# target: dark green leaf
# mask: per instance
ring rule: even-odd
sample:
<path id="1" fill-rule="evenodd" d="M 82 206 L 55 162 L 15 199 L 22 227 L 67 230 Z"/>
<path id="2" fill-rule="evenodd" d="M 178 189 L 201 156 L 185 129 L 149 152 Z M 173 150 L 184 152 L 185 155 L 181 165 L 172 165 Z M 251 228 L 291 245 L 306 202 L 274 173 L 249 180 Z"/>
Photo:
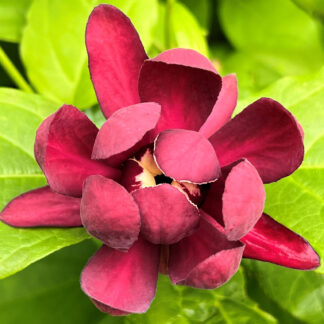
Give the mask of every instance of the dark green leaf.
<path id="1" fill-rule="evenodd" d="M 314 324 L 321 323 L 324 317 L 324 276 L 310 271 L 302 271 L 284 268 L 272 264 L 253 261 L 248 261 L 244 263 L 247 270 L 254 281 L 254 286 L 258 285 L 266 296 L 283 309 L 291 314 L 296 318 L 306 323 L 310 323 Z M 299 320 L 296 320 L 292 323 L 295 323 Z M 260 303 L 264 302 L 260 299 Z"/>
<path id="2" fill-rule="evenodd" d="M 95 252 L 95 246 L 89 241 L 78 245 L 64 249 L 34 264 L 27 269 L 9 278 L 0 281 L 0 322 L 7 324 L 27 323 L 38 324 L 85 324 L 98 322 L 103 316 L 92 304 L 87 296 L 81 291 L 79 279 L 81 271 L 88 259 Z"/>

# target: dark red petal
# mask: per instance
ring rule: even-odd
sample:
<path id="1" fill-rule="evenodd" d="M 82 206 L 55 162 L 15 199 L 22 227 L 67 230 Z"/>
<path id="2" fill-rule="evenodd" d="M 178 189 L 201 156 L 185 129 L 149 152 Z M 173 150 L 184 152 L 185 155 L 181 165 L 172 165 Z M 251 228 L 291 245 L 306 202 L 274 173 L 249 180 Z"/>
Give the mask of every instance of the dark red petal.
<path id="1" fill-rule="evenodd" d="M 190 53 L 188 60 L 184 55 L 180 63 L 180 58 L 172 60 L 168 57 L 165 62 L 163 57 L 145 61 L 140 72 L 139 83 L 139 91 L 140 97 L 142 102 L 152 101 L 161 104 L 162 108 L 161 117 L 155 130 L 155 134 L 167 129 L 177 128 L 194 130 L 198 131 L 211 112 L 216 100 L 221 87 L 221 77 L 215 72 L 201 68 L 201 60 L 194 68 L 191 63 L 192 57 Z"/>
<path id="2" fill-rule="evenodd" d="M 288 111 L 279 103 L 269 98 L 261 98 L 249 106 L 229 122 L 214 135 L 210 139 L 216 151 L 221 167 L 230 164 L 243 157 L 247 158 L 256 168 L 265 183 L 276 181 L 290 174 L 296 170 L 302 162 L 304 153 L 304 149 L 302 137 L 295 119 L 292 114 Z"/>
<path id="3" fill-rule="evenodd" d="M 217 157 L 211 143 L 203 136 L 197 132 L 186 130 L 168 130 L 159 134 L 155 142 L 154 155 L 158 166 L 166 176 L 170 177 L 178 181 L 187 181 L 199 184 L 214 181 L 220 176 L 220 169 Z"/>
<path id="4" fill-rule="evenodd" d="M 108 246 L 116 249 L 125 250 L 129 249 L 138 238 L 140 227 L 140 216 L 138 207 L 133 198 L 127 191 L 127 190 L 116 182 L 98 175 L 94 175 L 87 178 L 84 185 L 81 203 L 81 216 L 82 222 L 87 231 L 93 236 L 101 240 Z"/>
<path id="5" fill-rule="evenodd" d="M 159 258 L 159 247 L 151 244 L 140 238 L 130 249 L 127 253 L 112 249 L 106 246 L 102 246 L 99 250 L 90 260 L 84 269 L 81 276 L 81 287 L 86 294 L 91 298 L 109 307 L 123 312 L 136 313 L 143 313 L 147 311 L 155 295 L 158 274 Z"/>
<path id="6" fill-rule="evenodd" d="M 229 240 L 238 240 L 250 231 L 262 215 L 265 199 L 265 190 L 261 179 L 257 171 L 250 162 L 246 160 L 242 160 L 230 166 L 222 168 L 222 175 L 219 180 L 211 184 L 206 198 L 202 207 L 207 213 L 211 215 L 220 223 L 224 226 L 226 235 Z"/>
<path id="7" fill-rule="evenodd" d="M 206 70 L 217 73 L 217 72 L 213 64 L 204 56 L 198 52 L 194 50 L 190 49 L 178 48 L 173 48 L 175 49 L 170 49 L 163 52 L 156 56 L 152 61 L 157 61 L 166 63 L 171 64 L 176 64 Z"/>
<path id="8" fill-rule="evenodd" d="M 21 227 L 73 227 L 82 225 L 80 215 L 80 199 L 59 194 L 51 190 L 49 186 L 44 187 L 27 192 L 13 199 L 3 210 L 0 215 L 0 220 L 12 226 Z"/>
<path id="9" fill-rule="evenodd" d="M 218 231 L 213 224 L 214 220 L 210 219 L 208 215 L 204 214 L 204 216 L 201 220 L 199 229 L 192 235 L 185 238 L 176 244 L 170 247 L 169 272 L 171 280 L 174 284 L 188 285 L 196 288 L 213 289 L 218 287 L 228 281 L 235 273 L 239 267 L 242 256 L 244 245 L 240 242 L 228 241 L 225 235 Z"/>
<path id="10" fill-rule="evenodd" d="M 140 102 L 138 92 L 138 81 L 140 69 L 147 56 L 144 49 L 137 32 L 128 17 L 116 8 L 110 5 L 98 5 L 92 12 L 89 18 L 86 30 L 86 43 L 89 59 L 89 67 L 92 81 L 102 110 L 105 116 L 109 117 L 112 113 L 120 108 L 135 104 Z"/>
<path id="11" fill-rule="evenodd" d="M 244 253 L 244 257 L 275 263 L 286 267 L 304 270 L 309 270 L 317 268 L 320 264 L 320 258 L 307 241 L 297 234 L 290 230 L 264 213 L 263 215 L 251 231 L 240 240 L 246 244 L 246 247 Z"/>
<path id="12" fill-rule="evenodd" d="M 35 157 L 46 176 L 48 182 L 52 189 L 62 194 L 74 196 L 81 196 L 83 182 L 89 175 L 98 174 L 111 178 L 116 179 L 120 177 L 120 171 L 107 165 L 100 161 L 91 160 L 91 155 L 94 143 L 98 130 L 96 126 L 90 121 L 86 115 L 73 106 L 64 105 L 54 114 L 48 117 L 40 126 L 37 132 L 35 143 Z"/>
<path id="13" fill-rule="evenodd" d="M 152 142 L 155 138 L 151 138 L 149 133 L 156 125 L 160 116 L 161 109 L 160 105 L 153 103 L 142 103 L 123 108 L 115 112 L 103 125 L 99 131 L 94 146 L 92 154 L 92 158 L 97 159 L 107 159 L 107 162 L 114 167 L 119 165 L 130 157 L 142 147 Z"/>
<path id="14" fill-rule="evenodd" d="M 132 193 L 135 200 L 139 206 L 141 217 L 141 234 L 149 241 L 156 244 L 172 244 L 179 241 L 184 237 L 191 234 L 197 227 L 199 220 L 199 212 L 196 206 L 189 202 L 185 195 L 176 188 L 168 184 L 162 184 L 157 186 L 140 189 Z"/>
<path id="15" fill-rule="evenodd" d="M 215 104 L 211 113 L 206 121 L 202 126 L 199 131 L 202 134 L 207 138 L 211 137 L 218 130 L 231 119 L 232 114 L 236 106 L 237 102 L 238 92 L 237 83 L 237 79 L 235 74 L 230 74 L 222 78 L 222 87 L 217 100 Z"/>

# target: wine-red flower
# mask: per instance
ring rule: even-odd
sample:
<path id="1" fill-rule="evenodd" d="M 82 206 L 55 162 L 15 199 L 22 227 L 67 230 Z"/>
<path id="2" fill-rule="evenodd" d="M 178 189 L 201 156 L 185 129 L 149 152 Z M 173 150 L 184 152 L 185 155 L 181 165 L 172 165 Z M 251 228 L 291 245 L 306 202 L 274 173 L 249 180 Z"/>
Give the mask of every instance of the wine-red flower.
<path id="1" fill-rule="evenodd" d="M 168 50 L 149 60 L 137 33 L 129 19 L 114 6 L 100 5 L 94 9 L 88 21 L 86 36 L 90 73 L 101 109 L 107 119 L 100 130 L 81 112 L 72 106 L 65 105 L 41 124 L 37 132 L 35 144 L 35 156 L 47 179 L 49 185 L 26 193 L 12 200 L 1 213 L 1 220 L 13 226 L 22 227 L 45 226 L 69 227 L 83 225 L 89 234 L 103 242 L 102 246 L 86 265 L 81 277 L 81 287 L 100 310 L 115 315 L 146 312 L 154 298 L 159 271 L 169 275 L 172 283 L 206 289 L 213 289 L 227 282 L 238 269 L 242 256 L 270 262 L 297 269 L 313 269 L 319 265 L 319 258 L 307 241 L 263 213 L 265 194 L 263 183 L 276 181 L 294 172 L 302 162 L 304 153 L 302 129 L 291 113 L 275 100 L 262 98 L 251 104 L 235 117 L 231 118 L 237 99 L 237 83 L 235 75 L 220 76 L 208 59 L 193 50 L 183 49 Z"/>

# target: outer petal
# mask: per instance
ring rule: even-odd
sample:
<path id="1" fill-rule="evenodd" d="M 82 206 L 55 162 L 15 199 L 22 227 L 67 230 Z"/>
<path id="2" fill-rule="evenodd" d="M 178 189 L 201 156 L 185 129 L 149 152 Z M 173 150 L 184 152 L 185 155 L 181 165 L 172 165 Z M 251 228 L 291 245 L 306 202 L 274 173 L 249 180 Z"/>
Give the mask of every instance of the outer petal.
<path id="1" fill-rule="evenodd" d="M 54 114 L 48 117 L 40 126 L 37 132 L 35 143 L 35 155 L 36 159 L 46 176 L 48 182 L 52 189 L 60 193 L 75 196 L 81 196 L 83 182 L 89 175 L 98 174 L 115 179 L 120 176 L 120 171 L 105 164 L 104 162 L 91 160 L 91 155 L 93 146 L 98 130 L 96 126 L 90 121 L 86 115 L 74 107 L 65 105 Z"/>
<path id="2" fill-rule="evenodd" d="M 98 5 L 92 12 L 89 18 L 86 30 L 86 43 L 89 59 L 89 67 L 92 80 L 101 108 L 105 116 L 108 117 L 115 111 L 122 107 L 128 106 L 139 102 L 138 89 L 138 80 L 140 69 L 147 56 L 144 49 L 137 32 L 128 17 L 123 14 L 120 10 L 110 5 Z"/>
<path id="3" fill-rule="evenodd" d="M 111 308 L 122 312 L 137 313 L 143 313 L 147 311 L 155 294 L 158 275 L 159 257 L 159 247 L 151 244 L 140 238 L 131 248 L 127 253 L 112 249 L 106 246 L 102 246 L 99 250 L 90 260 L 83 271 L 81 277 L 81 286 L 84 292 L 91 298 L 102 304 L 106 305 Z M 111 313 L 108 308 L 107 312 Z"/>
<path id="4" fill-rule="evenodd" d="M 163 54 L 152 60 L 145 61 L 141 70 L 139 80 L 139 91 L 140 97 L 143 102 L 149 101 L 158 102 L 162 107 L 161 117 L 155 130 L 155 135 L 166 129 L 178 128 L 194 130 L 198 131 L 211 112 L 219 93 L 221 86 L 221 77 L 211 68 L 205 69 L 205 63 L 201 64 L 201 58 L 197 64 L 194 64 L 192 58 L 192 51 L 188 58 L 186 58 L 185 51 L 181 63 L 178 54 L 175 60 L 168 55 Z"/>
<path id="5" fill-rule="evenodd" d="M 232 114 L 236 106 L 237 102 L 238 92 L 237 83 L 237 79 L 235 74 L 230 74 L 222 78 L 222 87 L 217 100 L 215 104 L 211 113 L 206 121 L 202 126 L 199 131 L 202 134 L 207 138 L 211 137 L 218 130 L 231 119 Z"/>
<path id="6" fill-rule="evenodd" d="M 300 236 L 274 220 L 264 213 L 263 215 L 251 231 L 240 240 L 246 244 L 246 247 L 244 253 L 244 257 L 275 263 L 287 267 L 304 270 L 310 270 L 316 268 L 320 265 L 320 261 L 319 257 L 308 242 Z"/>
<path id="7" fill-rule="evenodd" d="M 162 184 L 155 187 L 145 188 L 137 190 L 132 193 L 135 200 L 139 206 L 141 215 L 141 234 L 149 241 L 156 244 L 172 244 L 191 234 L 197 227 L 199 222 L 199 212 L 196 206 L 190 203 L 186 196 L 176 188 L 168 184 Z"/>
<path id="8" fill-rule="evenodd" d="M 90 234 L 104 242 L 108 246 L 117 249 L 125 250 L 129 249 L 138 238 L 140 227 L 140 216 L 138 207 L 133 198 L 126 190 L 126 189 L 113 180 L 104 178 L 103 176 L 91 176 L 85 181 L 81 203 L 81 217 L 83 225 Z"/>
<path id="9" fill-rule="evenodd" d="M 238 240 L 250 231 L 262 215 L 265 201 L 265 190 L 261 178 L 253 165 L 246 160 L 242 160 L 228 167 L 222 168 L 222 175 L 219 180 L 211 184 L 206 198 L 202 207 L 207 213 L 211 215 L 220 223 L 225 227 L 225 234 L 229 240 Z"/>
<path id="10" fill-rule="evenodd" d="M 158 166 L 166 176 L 170 177 L 178 181 L 187 181 L 195 183 L 204 183 L 214 181 L 220 176 L 220 169 L 217 157 L 211 144 L 207 139 L 197 132 L 186 130 L 168 130 L 159 134 L 155 142 L 154 155 Z"/>
<path id="11" fill-rule="evenodd" d="M 302 137 L 295 119 L 290 112 L 285 109 L 280 103 L 268 98 L 261 98 L 249 106 L 223 127 L 214 135 L 210 139 L 216 151 L 221 167 L 230 164 L 243 157 L 247 158 L 257 169 L 262 179 L 266 183 L 276 181 L 283 177 L 287 176 L 296 170 L 303 160 L 304 150 Z"/>
<path id="12" fill-rule="evenodd" d="M 59 194 L 53 191 L 47 186 L 27 192 L 13 199 L 3 210 L 0 215 L 0 220 L 12 226 L 19 227 L 69 227 L 80 226 L 82 225 L 80 215 L 80 199 Z"/>
<path id="13" fill-rule="evenodd" d="M 199 229 L 192 235 L 183 239 L 178 243 L 170 247 L 169 272 L 171 281 L 176 284 L 186 285 L 198 288 L 213 289 L 218 287 L 228 281 L 235 273 L 239 266 L 244 248 L 243 244 L 239 242 L 228 241 L 225 235 L 218 231 L 213 224 L 215 221 L 205 214 L 201 220 Z"/>
<path id="14" fill-rule="evenodd" d="M 161 109 L 160 105 L 153 103 L 142 103 L 124 108 L 117 111 L 104 123 L 97 136 L 92 153 L 92 158 L 97 159 L 108 159 L 107 162 L 111 165 L 119 166 L 121 162 L 126 160 L 130 157 L 142 147 L 154 141 L 152 139 L 149 133 L 156 125 L 160 116 Z"/>

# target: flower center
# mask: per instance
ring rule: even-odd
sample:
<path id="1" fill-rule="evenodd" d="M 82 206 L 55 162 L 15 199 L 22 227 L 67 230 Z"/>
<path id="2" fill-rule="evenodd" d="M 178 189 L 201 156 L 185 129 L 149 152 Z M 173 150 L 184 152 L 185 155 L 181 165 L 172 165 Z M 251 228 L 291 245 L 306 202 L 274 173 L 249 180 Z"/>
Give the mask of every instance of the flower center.
<path id="1" fill-rule="evenodd" d="M 156 184 L 156 185 L 164 183 L 172 184 L 173 180 L 172 178 L 168 177 L 163 174 L 159 175 L 157 175 L 154 177 Z"/>
<path id="2" fill-rule="evenodd" d="M 123 178 L 121 179 L 121 183 L 130 193 L 140 188 L 153 187 L 160 184 L 166 183 L 175 187 L 187 196 L 191 202 L 198 206 L 200 206 L 203 200 L 203 191 L 202 186 L 188 182 L 176 181 L 162 173 L 162 172 L 158 167 L 153 156 L 153 149 L 149 147 L 141 151 L 132 159 L 128 160 L 125 164 L 123 172 Z"/>

